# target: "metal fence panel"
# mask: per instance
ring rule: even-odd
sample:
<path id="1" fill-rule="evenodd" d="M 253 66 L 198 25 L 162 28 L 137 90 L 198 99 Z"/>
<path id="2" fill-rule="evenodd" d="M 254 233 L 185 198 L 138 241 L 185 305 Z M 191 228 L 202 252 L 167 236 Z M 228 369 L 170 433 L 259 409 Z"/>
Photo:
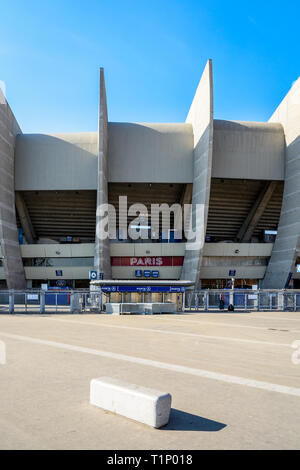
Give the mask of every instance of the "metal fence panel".
<path id="1" fill-rule="evenodd" d="M 50 291 L 45 291 L 44 296 L 44 309 L 45 313 L 55 313 L 60 312 L 65 313 L 69 313 L 70 311 L 71 291 L 62 291 L 64 292 L 56 291 L 52 291 L 48 290 Z"/>
<path id="2" fill-rule="evenodd" d="M 238 310 L 260 310 L 269 311 L 278 310 L 276 311 L 288 310 L 293 311 L 300 310 L 300 290 L 257 290 L 229 289 L 225 290 L 211 289 L 212 290 L 191 291 L 187 291 L 186 296 L 186 311 L 192 311 L 203 310 L 207 311 L 222 310 L 227 310 L 230 303 Z M 194 300 L 198 297 L 202 297 L 201 306 Z"/>
<path id="3" fill-rule="evenodd" d="M 13 297 L 14 309 L 14 313 L 39 313 L 40 307 L 40 295 L 39 291 L 18 291 L 14 293 Z"/>
<path id="4" fill-rule="evenodd" d="M 284 310 L 289 310 L 293 311 L 296 310 L 296 294 L 294 293 L 285 292 L 284 295 Z"/>
<path id="5" fill-rule="evenodd" d="M 296 296 L 296 305 L 295 303 L 296 310 L 299 310 L 300 308 L 300 293 L 297 293 Z"/>
<path id="6" fill-rule="evenodd" d="M 295 311 L 300 310 L 300 290 L 244 290 L 240 289 L 230 290 L 215 290 L 187 290 L 185 296 L 185 310 L 188 312 L 200 312 L 224 310 L 228 309 L 229 304 L 232 304 L 236 310 L 248 311 L 259 310 L 273 311 L 274 310 L 280 311 L 284 310 Z M 102 293 L 98 291 L 92 291 L 80 289 L 65 291 L 52 290 L 44 291 L 39 289 L 16 291 L 10 291 L 4 290 L 0 291 L 0 314 L 17 313 L 101 313 L 102 307 Z"/>
<path id="7" fill-rule="evenodd" d="M 82 293 L 80 296 L 80 300 L 81 312 L 84 313 L 96 313 L 100 311 L 101 309 L 101 293 L 89 292 L 87 293 Z"/>

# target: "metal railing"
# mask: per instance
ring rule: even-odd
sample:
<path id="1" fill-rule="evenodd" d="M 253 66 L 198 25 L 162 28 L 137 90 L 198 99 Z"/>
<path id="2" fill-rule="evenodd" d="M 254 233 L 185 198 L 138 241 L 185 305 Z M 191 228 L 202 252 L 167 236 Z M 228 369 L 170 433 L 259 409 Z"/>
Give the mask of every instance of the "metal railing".
<path id="1" fill-rule="evenodd" d="M 88 290 L 50 290 L 46 291 L 39 289 L 32 289 L 23 291 L 11 290 L 0 290 L 0 313 L 7 313 L 11 314 L 16 313 L 38 313 L 42 314 L 47 313 L 100 313 L 102 304 L 101 292 L 92 292 Z"/>
<path id="2" fill-rule="evenodd" d="M 206 312 L 220 310 L 228 310 L 229 304 L 233 305 L 234 309 L 240 311 L 257 311 L 261 310 L 268 311 L 300 311 L 300 290 L 245 290 L 239 289 L 229 290 L 210 290 L 186 291 L 184 302 L 186 312 Z M 40 289 L 32 289 L 23 291 L 9 290 L 0 290 L 0 314 L 29 313 L 49 314 L 50 313 L 103 313 L 104 311 L 102 304 L 102 293 L 99 291 L 91 291 L 87 289 L 45 291 Z"/>
<path id="3" fill-rule="evenodd" d="M 300 290 L 257 290 L 227 289 L 225 290 L 209 290 L 187 291 L 185 295 L 185 311 L 192 312 L 200 311 L 227 310 L 230 304 L 236 310 L 242 310 L 247 311 L 252 310 L 275 311 L 296 311 L 300 310 Z"/>

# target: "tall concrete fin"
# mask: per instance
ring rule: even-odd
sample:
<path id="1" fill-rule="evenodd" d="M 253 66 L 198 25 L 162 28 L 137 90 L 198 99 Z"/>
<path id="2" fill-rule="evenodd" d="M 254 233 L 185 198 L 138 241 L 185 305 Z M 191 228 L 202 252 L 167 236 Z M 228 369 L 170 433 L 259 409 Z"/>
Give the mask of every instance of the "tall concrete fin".
<path id="1" fill-rule="evenodd" d="M 21 132 L 16 120 L 0 88 L 0 240 L 3 259 L 3 263 L 8 289 L 24 289 L 26 284 L 24 271 L 18 237 L 15 208 L 14 175 L 14 164 L 15 142 L 16 135 Z"/>
<path id="2" fill-rule="evenodd" d="M 98 273 L 103 273 L 103 279 L 111 279 L 110 247 L 108 237 L 104 239 L 100 232 L 101 222 L 104 218 L 108 217 L 107 213 L 102 213 L 103 209 L 108 202 L 108 119 L 107 104 L 105 84 L 104 73 L 104 69 L 100 67 L 100 83 L 99 104 L 98 127 L 98 164 L 97 187 L 97 198 L 96 221 L 95 248 L 94 265 Z"/>
<path id="3" fill-rule="evenodd" d="M 190 233 L 190 240 L 186 245 L 185 257 L 181 275 L 181 279 L 187 279 L 195 282 L 196 286 L 199 285 L 201 261 L 205 238 L 208 210 L 210 193 L 212 160 L 213 134 L 213 91 L 212 62 L 210 59 L 207 63 L 201 78 L 194 98 L 186 120 L 186 122 L 192 124 L 194 136 L 194 153 L 193 182 L 191 230 L 196 233 L 196 237 L 193 243 Z"/>
<path id="4" fill-rule="evenodd" d="M 300 249 L 300 77 L 299 77 L 268 122 L 277 122 L 281 123 L 284 129 L 286 145 L 285 166 L 285 181 L 282 207 L 276 240 L 274 245 L 269 264 L 267 268 L 265 277 L 262 284 L 263 288 L 283 288 L 286 284 L 289 277 L 289 273 L 293 272 L 298 249 Z"/>

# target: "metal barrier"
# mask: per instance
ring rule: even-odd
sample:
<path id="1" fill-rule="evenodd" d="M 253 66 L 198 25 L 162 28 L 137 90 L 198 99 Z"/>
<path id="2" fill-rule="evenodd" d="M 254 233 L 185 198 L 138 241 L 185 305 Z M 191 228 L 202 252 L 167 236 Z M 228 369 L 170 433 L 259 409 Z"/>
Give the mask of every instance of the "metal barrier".
<path id="1" fill-rule="evenodd" d="M 185 311 L 190 312 L 204 311 L 227 310 L 230 304 L 237 310 L 248 311 L 252 310 L 275 311 L 300 311 L 300 290 L 248 290 L 237 289 L 209 290 L 191 291 L 187 291 L 185 297 Z"/>
<path id="2" fill-rule="evenodd" d="M 79 301 L 80 309 L 82 313 L 96 313 L 100 311 L 101 311 L 101 293 L 89 292 L 81 292 L 83 293 L 79 293 Z"/>
<path id="3" fill-rule="evenodd" d="M 10 314 L 27 313 L 37 313 L 41 314 L 56 313 L 100 313 L 102 304 L 101 299 L 101 292 L 91 292 L 88 290 L 50 290 L 46 291 L 38 289 L 36 290 L 32 289 L 23 291 L 7 290 L 0 290 L 0 313 Z"/>
<path id="4" fill-rule="evenodd" d="M 185 296 L 185 312 L 204 312 L 226 310 L 231 303 L 235 309 L 239 311 L 263 310 L 264 311 L 300 311 L 300 290 L 245 290 L 239 289 L 229 290 L 212 290 L 186 291 Z M 45 291 L 38 289 L 36 290 L 32 289 L 23 291 L 5 290 L 0 290 L 0 313 L 11 314 L 16 313 L 37 313 L 41 314 L 58 313 L 103 313 L 102 304 L 102 293 L 99 291 L 91 291 L 87 289 L 67 290 L 51 290 Z"/>

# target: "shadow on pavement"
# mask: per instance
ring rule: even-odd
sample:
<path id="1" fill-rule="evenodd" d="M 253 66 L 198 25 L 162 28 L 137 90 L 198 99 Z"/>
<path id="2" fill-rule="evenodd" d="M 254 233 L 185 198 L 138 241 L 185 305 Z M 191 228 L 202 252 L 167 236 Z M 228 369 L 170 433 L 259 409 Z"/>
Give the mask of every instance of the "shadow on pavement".
<path id="1" fill-rule="evenodd" d="M 176 409 L 171 409 L 169 424 L 160 429 L 164 430 L 185 431 L 193 431 L 214 432 L 219 431 L 228 425 L 212 420 L 196 415 L 192 414 Z"/>

